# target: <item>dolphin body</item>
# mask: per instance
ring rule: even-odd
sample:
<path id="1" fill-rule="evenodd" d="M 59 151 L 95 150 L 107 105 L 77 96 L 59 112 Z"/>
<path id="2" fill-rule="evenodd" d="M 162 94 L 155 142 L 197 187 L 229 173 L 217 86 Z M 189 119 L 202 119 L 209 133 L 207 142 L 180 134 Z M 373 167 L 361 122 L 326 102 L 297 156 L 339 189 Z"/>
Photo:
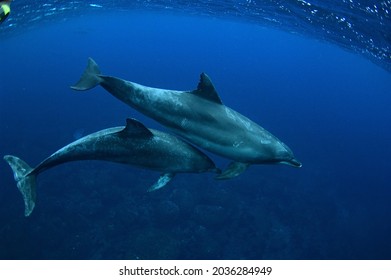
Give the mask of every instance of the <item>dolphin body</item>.
<path id="1" fill-rule="evenodd" d="M 215 178 L 220 179 L 228 179 L 237 176 L 246 170 L 250 164 L 263 164 L 282 163 L 301 168 L 301 163 L 296 159 L 289 147 L 269 132 L 246 117 L 223 104 L 210 79 L 205 73 L 201 74 L 197 89 L 190 91 L 182 91 L 154 88 L 123 80 L 115 77 L 102 75 L 97 64 L 93 59 L 89 58 L 87 66 L 79 81 L 71 88 L 75 90 L 84 91 L 100 85 L 115 97 L 165 126 L 188 141 L 216 154 L 233 160 L 226 170 Z"/>
<path id="2" fill-rule="evenodd" d="M 77 140 L 60 149 L 44 160 L 37 167 L 32 168 L 22 160 L 12 155 L 8 155 L 4 156 L 5 161 L 9 164 L 13 171 L 17 186 L 23 196 L 25 207 L 25 216 L 29 216 L 32 212 L 35 206 L 36 196 L 36 176 L 46 170 L 53 167 L 70 161 L 89 160 L 103 160 L 131 165 L 162 172 L 162 174 L 159 179 L 148 191 L 152 191 L 160 188 L 164 186 L 173 178 L 176 173 L 220 172 L 210 158 L 196 148 L 173 135 L 146 128 L 143 124 L 134 119 L 127 119 L 126 127 L 115 127 L 102 130 L 91 134 Z"/>

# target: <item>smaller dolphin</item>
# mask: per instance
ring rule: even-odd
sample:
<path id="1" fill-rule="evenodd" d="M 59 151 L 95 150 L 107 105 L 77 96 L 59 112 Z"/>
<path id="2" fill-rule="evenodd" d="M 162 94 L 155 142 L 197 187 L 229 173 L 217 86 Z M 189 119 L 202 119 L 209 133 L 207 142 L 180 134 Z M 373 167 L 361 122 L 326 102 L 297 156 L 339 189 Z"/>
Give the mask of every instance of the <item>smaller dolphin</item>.
<path id="1" fill-rule="evenodd" d="M 25 217 L 29 216 L 32 212 L 35 206 L 36 196 L 36 176 L 42 172 L 48 169 L 66 162 L 84 160 L 101 160 L 133 165 L 139 167 L 162 172 L 162 174 L 156 183 L 148 189 L 152 191 L 163 187 L 173 178 L 176 173 L 181 173 L 220 172 L 211 159 L 201 151 L 189 144 L 172 135 L 155 130 L 146 128 L 142 123 L 134 119 L 127 119 L 126 127 L 115 127 L 102 130 L 83 137 L 60 149 L 44 160 L 37 167 L 32 168 L 22 160 L 17 157 L 10 155 L 4 156 L 4 160 L 9 164 L 13 171 L 17 186 L 23 196 L 25 207 Z"/>

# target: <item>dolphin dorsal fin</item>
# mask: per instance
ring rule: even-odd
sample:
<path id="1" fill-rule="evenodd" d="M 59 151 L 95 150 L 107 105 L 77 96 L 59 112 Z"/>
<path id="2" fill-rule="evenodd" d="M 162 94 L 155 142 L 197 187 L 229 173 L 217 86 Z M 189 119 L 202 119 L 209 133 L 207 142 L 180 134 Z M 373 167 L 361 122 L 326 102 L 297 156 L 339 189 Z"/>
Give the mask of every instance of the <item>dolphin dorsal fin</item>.
<path id="1" fill-rule="evenodd" d="M 140 122 L 135 119 L 129 117 L 126 121 L 126 127 L 122 130 L 118 132 L 121 136 L 126 137 L 142 136 L 147 137 L 152 137 L 153 133 L 146 127 Z"/>
<path id="2" fill-rule="evenodd" d="M 198 86 L 196 90 L 192 91 L 192 93 L 198 96 L 219 104 L 223 104 L 216 90 L 215 89 L 213 84 L 210 79 L 205 73 L 201 73 L 200 78 L 200 80 Z"/>

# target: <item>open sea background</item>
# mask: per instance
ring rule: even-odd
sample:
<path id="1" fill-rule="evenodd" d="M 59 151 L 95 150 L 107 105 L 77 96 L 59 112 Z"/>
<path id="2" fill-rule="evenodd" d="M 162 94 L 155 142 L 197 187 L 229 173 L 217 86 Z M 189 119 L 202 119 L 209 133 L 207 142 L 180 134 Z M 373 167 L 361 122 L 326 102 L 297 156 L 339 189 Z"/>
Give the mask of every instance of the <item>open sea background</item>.
<path id="1" fill-rule="evenodd" d="M 153 87 L 188 90 L 196 88 L 200 72 L 206 72 L 210 76 L 223 102 L 261 125 L 287 144 L 303 164 L 301 170 L 281 165 L 255 165 L 235 180 L 215 181 L 212 174 L 178 174 L 168 186 L 150 194 L 145 190 L 158 179 L 159 173 L 113 163 L 88 161 L 68 163 L 43 172 L 38 178 L 36 209 L 30 217 L 24 218 L 23 202 L 9 167 L 4 161 L 0 162 L 0 259 L 391 259 L 391 202 L 390 169 L 391 147 L 390 1 L 352 1 L 222 1 L 14 1 L 10 17 L 0 27 L 0 155 L 12 154 L 20 157 L 33 166 L 61 147 L 84 135 L 109 127 L 124 125 L 126 117 L 135 117 L 148 126 L 166 131 L 163 127 L 115 99 L 101 88 L 85 92 L 74 92 L 68 87 L 79 79 L 89 57 L 94 57 L 103 73 Z M 209 153 L 219 166 L 224 167 L 229 161 Z"/>

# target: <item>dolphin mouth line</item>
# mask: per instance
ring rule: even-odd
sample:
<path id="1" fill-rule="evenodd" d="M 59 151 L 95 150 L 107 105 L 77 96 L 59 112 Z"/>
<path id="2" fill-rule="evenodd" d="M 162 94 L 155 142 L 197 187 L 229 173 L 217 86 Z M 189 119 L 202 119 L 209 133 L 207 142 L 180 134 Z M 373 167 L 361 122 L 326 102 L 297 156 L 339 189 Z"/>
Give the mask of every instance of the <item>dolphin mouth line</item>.
<path id="1" fill-rule="evenodd" d="M 295 167 L 298 167 L 299 168 L 303 166 L 303 164 L 299 161 L 296 159 L 292 159 L 290 162 L 291 165 Z"/>
<path id="2" fill-rule="evenodd" d="M 288 161 L 281 161 L 280 163 L 288 165 L 295 167 L 300 168 L 302 167 L 302 163 L 299 161 L 295 159 L 291 159 Z"/>

